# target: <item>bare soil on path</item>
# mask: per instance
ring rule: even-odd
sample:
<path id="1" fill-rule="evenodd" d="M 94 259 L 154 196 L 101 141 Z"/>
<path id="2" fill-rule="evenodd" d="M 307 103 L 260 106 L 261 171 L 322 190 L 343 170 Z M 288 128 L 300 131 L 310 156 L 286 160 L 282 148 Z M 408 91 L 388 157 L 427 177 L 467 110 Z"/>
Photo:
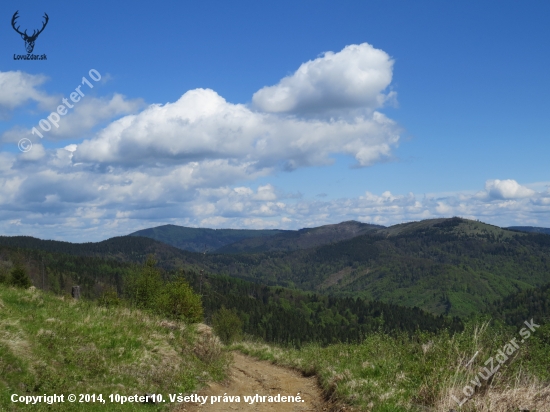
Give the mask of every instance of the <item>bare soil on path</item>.
<path id="1" fill-rule="evenodd" d="M 225 382 L 212 384 L 197 393 L 202 396 L 208 396 L 208 401 L 203 405 L 192 403 L 183 404 L 178 411 L 183 412 L 238 411 L 281 412 L 316 411 L 328 411 L 330 408 L 323 398 L 322 392 L 317 385 L 316 376 L 304 377 L 299 372 L 277 366 L 265 361 L 260 361 L 237 352 L 233 352 L 234 363 L 232 367 L 228 378 Z M 298 392 L 303 402 L 298 403 L 276 402 L 267 402 L 268 396 L 297 396 Z M 240 396 L 240 402 L 217 403 L 211 404 L 211 396 L 224 396 Z M 244 401 L 244 396 L 253 396 L 257 394 L 266 397 L 266 402 L 255 402 L 251 404 Z"/>

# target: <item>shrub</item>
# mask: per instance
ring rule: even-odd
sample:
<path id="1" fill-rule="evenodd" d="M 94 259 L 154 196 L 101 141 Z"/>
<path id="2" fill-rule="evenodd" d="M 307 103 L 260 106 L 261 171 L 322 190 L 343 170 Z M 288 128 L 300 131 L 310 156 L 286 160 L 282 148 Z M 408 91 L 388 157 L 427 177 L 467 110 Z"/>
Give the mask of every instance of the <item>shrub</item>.
<path id="1" fill-rule="evenodd" d="M 14 286 L 26 289 L 32 285 L 29 277 L 26 271 L 23 266 L 19 265 L 14 267 L 11 273 L 11 281 L 10 283 Z"/>
<path id="2" fill-rule="evenodd" d="M 183 277 L 173 282 L 166 284 L 158 295 L 156 307 L 162 314 L 173 318 L 195 323 L 202 321 L 203 315 L 203 309 L 200 295 L 194 293 L 187 281 Z"/>
<path id="3" fill-rule="evenodd" d="M 225 344 L 230 344 L 241 339 L 243 324 L 235 309 L 230 310 L 223 307 L 212 316 L 212 324 L 215 332 Z"/>

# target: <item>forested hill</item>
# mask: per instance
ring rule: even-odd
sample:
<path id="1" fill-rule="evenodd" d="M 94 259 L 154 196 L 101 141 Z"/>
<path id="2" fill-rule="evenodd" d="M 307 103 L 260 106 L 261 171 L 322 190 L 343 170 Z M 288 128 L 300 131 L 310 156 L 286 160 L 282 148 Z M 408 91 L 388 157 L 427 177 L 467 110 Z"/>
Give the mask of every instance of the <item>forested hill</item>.
<path id="1" fill-rule="evenodd" d="M 269 237 L 259 237 L 246 239 L 223 247 L 215 251 L 215 253 L 255 253 L 279 251 L 292 251 L 302 249 L 306 249 L 333 243 L 345 240 L 380 229 L 384 229 L 384 226 L 361 223 L 356 221 L 348 221 L 337 224 L 320 226 L 320 227 L 301 229 L 297 231 L 288 231 Z"/>
<path id="2" fill-rule="evenodd" d="M 245 332 L 268 341 L 298 346 L 304 343 L 313 341 L 325 344 L 336 342 L 358 342 L 368 333 L 375 331 L 391 333 L 407 332 L 412 333 L 418 330 L 435 332 L 445 328 L 451 332 L 462 330 L 464 324 L 457 318 L 435 316 L 422 310 L 360 299 L 330 297 L 277 287 L 270 287 L 210 273 L 199 273 L 192 267 L 183 265 L 177 269 L 164 269 L 161 274 L 166 282 L 182 275 L 202 297 L 206 320 L 223 307 L 236 311 L 243 323 Z M 106 293 L 115 290 L 120 297 L 128 298 L 133 280 L 140 275 L 143 265 L 94 256 L 71 255 L 42 250 L 0 246 L 0 285 L 10 282 L 10 273 L 15 265 L 23 266 L 34 286 L 60 294 L 69 294 L 73 285 L 79 285 L 83 297 L 90 299 L 100 299 Z M 56 243 L 48 243 L 51 247 Z"/>
<path id="3" fill-rule="evenodd" d="M 120 262 L 143 262 L 149 254 L 153 254 L 163 267 L 170 268 L 181 266 L 183 263 L 192 265 L 203 255 L 184 251 L 166 244 L 148 238 L 128 236 L 115 237 L 101 242 L 74 243 L 50 240 L 43 240 L 26 236 L 18 236 L 12 237 L 0 236 L 0 247 L 16 248 L 51 253 L 58 253 L 75 256 L 99 257 L 116 260 Z"/>
<path id="4" fill-rule="evenodd" d="M 246 239 L 264 238 L 293 231 L 275 230 L 257 230 L 223 229 L 193 228 L 173 225 L 164 225 L 158 227 L 141 230 L 130 234 L 129 236 L 144 237 L 153 239 L 162 242 L 180 249 L 195 252 L 210 252 L 230 244 Z"/>
<path id="5" fill-rule="evenodd" d="M 508 229 L 516 231 L 525 232 L 536 233 L 540 233 L 548 235 L 550 235 L 550 228 L 537 227 L 529 226 L 513 226 L 506 229 Z"/>
<path id="6" fill-rule="evenodd" d="M 444 313 L 466 315 L 483 310 L 490 302 L 518 291 L 546 283 L 550 277 L 550 236 L 515 232 L 480 222 L 457 218 L 420 221 L 379 229 L 345 241 L 304 250 L 240 255 L 217 254 L 208 256 L 206 263 L 212 271 L 271 284 L 278 284 L 329 293 L 355 295 L 396 304 L 420 307 L 433 313 Z"/>
<path id="7" fill-rule="evenodd" d="M 172 225 L 167 225 L 138 231 L 128 235 L 147 237 L 187 251 L 200 252 L 231 253 L 255 253 L 275 251 L 289 251 L 314 247 L 337 242 L 355 237 L 373 230 L 385 228 L 383 226 L 367 224 L 354 221 L 349 221 L 341 223 L 297 230 L 244 230 L 191 228 Z"/>

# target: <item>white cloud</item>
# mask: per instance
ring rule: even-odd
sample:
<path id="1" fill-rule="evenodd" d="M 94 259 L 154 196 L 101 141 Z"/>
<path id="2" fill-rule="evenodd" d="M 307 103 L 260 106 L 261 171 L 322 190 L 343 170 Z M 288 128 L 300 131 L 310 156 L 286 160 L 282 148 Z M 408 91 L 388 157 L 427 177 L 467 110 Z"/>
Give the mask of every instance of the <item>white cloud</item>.
<path id="1" fill-rule="evenodd" d="M 394 94 L 384 94 L 383 91 L 391 84 L 392 76 L 393 60 L 383 51 L 375 48 L 369 44 L 365 43 L 358 45 L 351 45 L 336 53 L 330 52 L 324 53 L 322 57 L 303 63 L 295 73 L 282 79 L 277 85 L 263 88 L 254 94 L 253 99 L 254 106 L 265 112 L 280 113 L 298 113 L 302 114 L 319 113 L 337 113 L 341 114 L 344 109 L 348 115 L 351 109 L 360 109 L 371 111 L 384 105 L 386 100 L 395 96 Z"/>
<path id="2" fill-rule="evenodd" d="M 37 102 L 42 109 L 52 108 L 55 103 L 56 98 L 48 95 L 37 88 L 47 80 L 46 76 L 29 74 L 19 71 L 0 72 L 0 114 L 9 110 L 12 110 L 31 101 Z"/>
<path id="3" fill-rule="evenodd" d="M 507 180 L 497 180 L 489 180 L 486 182 L 485 189 L 486 194 L 491 198 L 498 199 L 514 199 L 525 198 L 533 196 L 536 192 L 533 190 L 519 184 L 514 180 L 509 179 Z"/>
<path id="4" fill-rule="evenodd" d="M 265 201 L 272 201 L 277 199 L 277 194 L 276 196 L 275 188 L 270 184 L 263 186 L 259 186 L 257 196 L 256 194 L 255 199 Z"/>
<path id="5" fill-rule="evenodd" d="M 20 155 L 19 159 L 23 161 L 36 161 L 41 159 L 45 157 L 46 156 L 46 152 L 42 144 L 34 144 L 31 150 Z"/>
<path id="6" fill-rule="evenodd" d="M 81 137 L 98 125 L 111 120 L 119 116 L 135 112 L 144 105 L 142 99 L 136 99 L 130 100 L 119 94 L 115 94 L 110 98 L 97 98 L 90 96 L 86 96 L 77 103 L 72 103 L 73 108 L 68 109 L 66 115 L 60 117 L 56 112 L 53 118 L 58 127 L 49 120 L 52 129 L 46 132 L 37 127 L 41 118 L 46 119 L 51 115 L 51 112 L 43 113 L 37 117 L 36 126 L 43 136 L 44 140 L 57 141 L 65 139 L 72 139 Z M 31 129 L 27 129 L 16 126 L 2 133 L 0 141 L 7 142 L 16 142 L 23 138 L 27 138 L 37 140 L 31 132 Z M 56 98 L 54 104 L 54 110 L 62 103 L 61 98 Z"/>
<path id="7" fill-rule="evenodd" d="M 152 105 L 137 115 L 123 117 L 103 130 L 95 137 L 80 144 L 75 154 L 75 161 L 87 163 L 101 163 L 128 166 L 160 164 L 176 164 L 217 160 L 246 166 L 250 173 L 281 166 L 289 170 L 310 165 L 325 165 L 331 162 L 329 155 L 341 152 L 355 157 L 359 166 L 369 166 L 390 156 L 392 147 L 397 145 L 399 138 L 399 129 L 392 120 L 377 112 L 368 117 L 361 117 L 350 120 L 338 120 L 304 119 L 254 112 L 242 104 L 230 104 L 212 90 L 196 89 L 186 93 L 176 102 L 163 105 Z"/>
<path id="8" fill-rule="evenodd" d="M 61 118 L 58 128 L 52 127 L 51 132 L 47 133 L 50 140 L 59 140 L 65 138 L 73 138 L 82 134 L 92 129 L 97 125 L 122 115 L 133 113 L 140 109 L 144 104 L 141 99 L 128 100 L 122 94 L 115 94 L 110 98 L 98 98 L 85 96 L 80 102 L 74 104 L 74 109 L 69 109 L 69 113 Z"/>
<path id="9" fill-rule="evenodd" d="M 12 154 L 0 152 L 0 176 L 3 176 L 11 172 L 12 167 L 15 162 L 16 158 Z"/>

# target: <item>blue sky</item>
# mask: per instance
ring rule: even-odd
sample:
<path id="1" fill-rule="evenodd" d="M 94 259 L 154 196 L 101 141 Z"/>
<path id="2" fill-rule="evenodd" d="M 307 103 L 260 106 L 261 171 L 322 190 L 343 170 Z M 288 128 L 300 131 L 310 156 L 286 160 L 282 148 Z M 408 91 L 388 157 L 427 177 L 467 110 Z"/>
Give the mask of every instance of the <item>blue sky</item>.
<path id="1" fill-rule="evenodd" d="M 549 2 L 475 1 L 385 1 L 169 2 L 141 3 L 131 9 L 123 3 L 99 1 L 88 4 L 64 1 L 3 1 L 0 7 L 0 114 L 0 233 L 77 241 L 99 240 L 166 223 L 194 226 L 248 228 L 301 228 L 353 219 L 384 224 L 435 217 L 459 215 L 499 225 L 550 225 L 550 179 L 547 158 L 549 150 L 550 34 L 547 23 Z M 86 95 L 59 121 L 59 128 L 39 138 L 29 133 L 80 85 L 84 75 L 95 87 L 81 86 Z M 14 61 L 13 54 L 25 54 L 24 43 L 9 22 L 17 9 L 21 30 L 40 28 L 44 11 L 51 18 L 36 42 L 34 54 L 47 54 L 47 61 Z M 26 154 L 18 150 L 17 141 L 28 137 L 34 146 Z M 90 68 L 103 75 L 97 83 L 89 79 Z"/>

